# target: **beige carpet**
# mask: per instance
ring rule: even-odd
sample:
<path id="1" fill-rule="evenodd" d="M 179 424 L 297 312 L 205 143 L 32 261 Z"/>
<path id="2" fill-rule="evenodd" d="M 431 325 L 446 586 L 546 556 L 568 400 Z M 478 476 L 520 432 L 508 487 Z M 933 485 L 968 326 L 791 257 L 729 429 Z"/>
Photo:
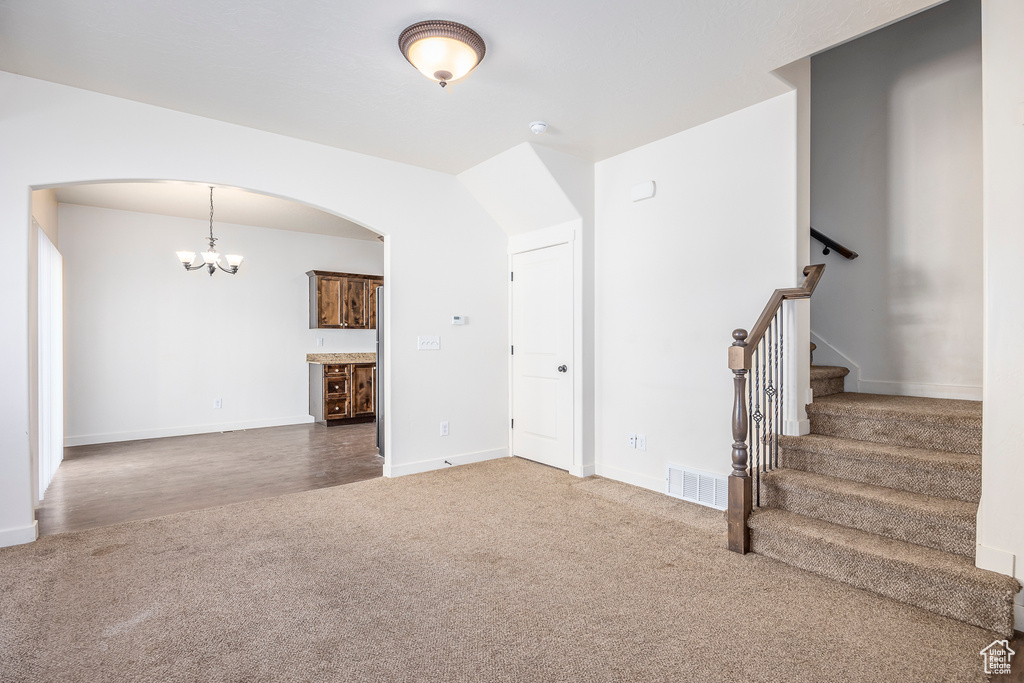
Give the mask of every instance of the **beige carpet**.
<path id="1" fill-rule="evenodd" d="M 0 681 L 983 681 L 979 650 L 994 639 L 994 634 L 754 555 L 741 556 L 725 551 L 722 514 L 600 478 L 582 479 L 519 459 L 505 459 L 421 475 L 377 480 L 44 538 L 34 544 L 0 550 Z"/>

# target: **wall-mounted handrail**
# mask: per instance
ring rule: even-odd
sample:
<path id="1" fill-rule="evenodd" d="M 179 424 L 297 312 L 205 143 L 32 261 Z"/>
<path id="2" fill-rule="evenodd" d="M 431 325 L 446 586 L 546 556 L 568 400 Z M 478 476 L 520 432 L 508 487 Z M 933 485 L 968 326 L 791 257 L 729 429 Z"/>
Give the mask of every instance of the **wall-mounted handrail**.
<path id="1" fill-rule="evenodd" d="M 856 259 L 859 255 L 858 253 L 853 251 L 812 227 L 810 229 L 810 236 L 824 245 L 823 254 L 828 255 L 832 249 L 847 259 L 850 260 Z"/>
<path id="2" fill-rule="evenodd" d="M 824 263 L 804 267 L 804 281 L 799 287 L 775 290 L 750 333 L 743 329 L 734 330 L 728 357 L 729 366 L 734 376 L 734 401 L 732 415 L 732 470 L 728 482 L 728 549 L 742 554 L 749 551 L 749 535 L 747 520 L 752 509 L 752 478 L 756 476 L 759 490 L 760 474 L 778 466 L 778 432 L 784 417 L 783 412 L 785 385 L 785 324 L 783 304 L 785 300 L 810 299 L 825 268 Z M 747 376 L 753 369 L 752 384 L 748 392 Z M 755 423 L 752 435 L 748 435 L 751 418 Z M 754 461 L 749 457 L 752 446 Z"/>

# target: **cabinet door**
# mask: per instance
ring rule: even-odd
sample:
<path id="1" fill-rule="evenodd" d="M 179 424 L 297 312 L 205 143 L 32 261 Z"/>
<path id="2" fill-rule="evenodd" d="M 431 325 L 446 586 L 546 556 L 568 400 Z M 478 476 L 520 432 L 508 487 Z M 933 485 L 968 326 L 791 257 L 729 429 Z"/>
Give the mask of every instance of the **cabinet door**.
<path id="1" fill-rule="evenodd" d="M 374 365 L 353 365 L 351 396 L 351 413 L 352 417 L 374 415 L 374 389 L 373 385 Z"/>
<path id="2" fill-rule="evenodd" d="M 345 277 L 343 281 L 343 289 L 344 301 L 342 313 L 343 326 L 348 329 L 367 329 L 368 289 L 368 281 L 364 278 Z"/>
<path id="3" fill-rule="evenodd" d="M 342 316 L 342 278 L 317 277 L 317 307 L 319 327 L 341 327 L 343 323 Z"/>
<path id="4" fill-rule="evenodd" d="M 377 329 L 376 313 L 377 307 L 377 287 L 382 286 L 384 280 L 378 279 L 368 279 L 368 307 L 367 316 L 369 329 Z"/>

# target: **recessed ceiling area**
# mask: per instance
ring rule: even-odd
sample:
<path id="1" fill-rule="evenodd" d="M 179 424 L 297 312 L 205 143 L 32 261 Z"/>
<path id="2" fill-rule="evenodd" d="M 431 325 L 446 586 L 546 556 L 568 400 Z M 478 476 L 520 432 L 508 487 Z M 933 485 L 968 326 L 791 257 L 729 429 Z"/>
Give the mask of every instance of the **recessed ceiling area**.
<path id="1" fill-rule="evenodd" d="M 353 239 L 378 240 L 378 234 L 340 217 L 300 203 L 231 187 L 214 186 L 215 224 L 228 223 L 337 236 Z M 209 184 L 168 181 L 164 182 L 124 182 L 69 185 L 56 188 L 57 202 L 203 220 L 209 220 Z"/>
<path id="2" fill-rule="evenodd" d="M 0 69 L 445 172 L 458 173 L 535 136 L 522 124 L 541 117 L 550 124 L 542 144 L 589 161 L 602 160 L 787 91 L 772 70 L 939 3 L 934 0 L 637 0 L 633 2 L 518 0 L 352 2 L 263 0 L 149 0 L 140 3 L 123 0 L 6 0 L 0 3 Z M 443 90 L 411 67 L 397 47 L 398 36 L 409 24 L 426 19 L 450 19 L 475 29 L 486 43 L 486 57 L 469 77 Z"/>

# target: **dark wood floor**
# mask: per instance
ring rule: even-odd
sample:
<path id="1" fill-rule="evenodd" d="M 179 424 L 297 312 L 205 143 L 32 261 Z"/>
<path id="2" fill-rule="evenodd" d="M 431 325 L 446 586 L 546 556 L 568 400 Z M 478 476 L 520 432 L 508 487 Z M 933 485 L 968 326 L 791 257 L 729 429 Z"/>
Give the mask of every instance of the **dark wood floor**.
<path id="1" fill-rule="evenodd" d="M 40 534 L 55 534 L 295 492 L 339 485 L 382 476 L 383 458 L 377 455 L 374 423 L 330 427 L 309 424 L 65 448 L 65 457 L 37 512 Z"/>

